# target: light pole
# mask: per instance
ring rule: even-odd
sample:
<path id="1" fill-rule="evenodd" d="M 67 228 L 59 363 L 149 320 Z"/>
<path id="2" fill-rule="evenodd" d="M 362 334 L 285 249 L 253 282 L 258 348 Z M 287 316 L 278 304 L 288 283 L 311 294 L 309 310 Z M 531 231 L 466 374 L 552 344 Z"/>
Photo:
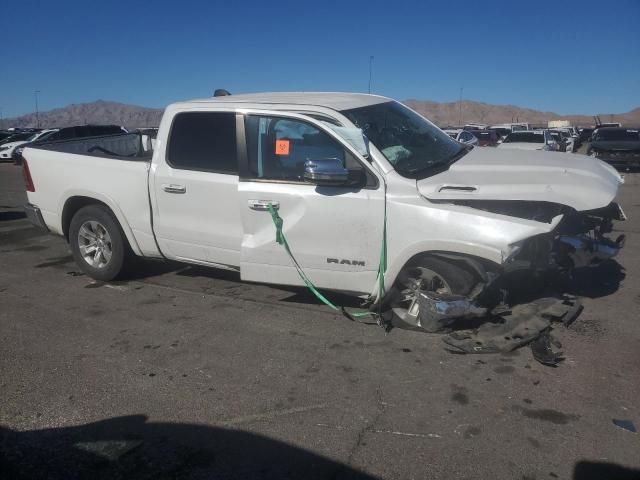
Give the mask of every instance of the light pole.
<path id="1" fill-rule="evenodd" d="M 459 106 L 459 120 L 458 122 L 459 126 L 462 126 L 462 101 L 463 91 L 463 87 L 460 87 Z"/>
<path id="2" fill-rule="evenodd" d="M 38 95 L 40 92 L 41 91 L 37 90 L 35 91 L 34 92 L 35 101 L 36 115 L 36 128 L 38 128 L 40 127 L 39 120 L 39 116 L 38 99 Z"/>
<path id="3" fill-rule="evenodd" d="M 374 58 L 374 56 L 370 56 L 369 59 L 369 76 L 368 91 L 369 95 L 371 93 L 372 79 L 372 66 Z"/>

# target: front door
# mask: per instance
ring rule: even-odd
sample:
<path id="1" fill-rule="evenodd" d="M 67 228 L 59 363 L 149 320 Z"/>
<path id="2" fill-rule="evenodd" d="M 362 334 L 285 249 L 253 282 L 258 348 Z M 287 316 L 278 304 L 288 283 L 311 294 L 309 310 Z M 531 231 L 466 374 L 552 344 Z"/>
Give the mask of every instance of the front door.
<path id="1" fill-rule="evenodd" d="M 245 164 L 241 163 L 241 177 L 238 197 L 243 230 L 241 246 L 241 275 L 243 280 L 294 285 L 303 285 L 290 258 L 282 246 L 276 242 L 276 229 L 266 205 L 270 201 L 283 221 L 283 230 L 294 256 L 312 282 L 320 288 L 367 293 L 375 287 L 383 231 L 385 194 L 381 181 L 365 162 L 318 123 L 299 116 L 289 117 L 254 115 L 246 115 L 244 123 L 247 149 Z M 348 187 L 322 187 L 306 183 L 303 178 L 305 161 L 337 158 L 357 177 L 360 172 L 364 181 L 360 184 Z"/>

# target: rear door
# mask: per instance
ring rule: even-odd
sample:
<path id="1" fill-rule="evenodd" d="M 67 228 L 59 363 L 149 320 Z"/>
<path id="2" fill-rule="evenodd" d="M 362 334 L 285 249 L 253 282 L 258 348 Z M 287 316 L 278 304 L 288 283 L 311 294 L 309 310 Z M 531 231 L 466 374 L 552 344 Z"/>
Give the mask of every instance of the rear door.
<path id="1" fill-rule="evenodd" d="M 283 231 L 295 257 L 315 285 L 322 288 L 360 292 L 370 292 L 375 285 L 382 239 L 385 195 L 382 180 L 354 150 L 344 144 L 327 128 L 317 121 L 296 115 L 246 114 L 244 125 L 246 142 L 240 159 L 241 169 L 238 204 L 242 220 L 243 235 L 241 245 L 241 275 L 243 280 L 296 285 L 302 285 L 296 269 L 283 247 L 276 242 L 276 230 L 266 204 L 272 202 L 284 222 Z M 350 187 L 323 187 L 310 184 L 303 180 L 304 164 L 307 160 L 329 159 L 339 159 L 355 176 L 362 175 L 362 184 Z"/>
<path id="2" fill-rule="evenodd" d="M 168 258 L 199 263 L 238 266 L 242 229 L 238 205 L 238 173 L 236 127 L 236 114 L 231 111 L 187 111 L 177 113 L 173 118 L 166 145 L 161 146 L 156 154 L 165 157 L 154 162 L 155 171 L 150 174 L 153 211 L 154 231 L 161 250 Z"/>

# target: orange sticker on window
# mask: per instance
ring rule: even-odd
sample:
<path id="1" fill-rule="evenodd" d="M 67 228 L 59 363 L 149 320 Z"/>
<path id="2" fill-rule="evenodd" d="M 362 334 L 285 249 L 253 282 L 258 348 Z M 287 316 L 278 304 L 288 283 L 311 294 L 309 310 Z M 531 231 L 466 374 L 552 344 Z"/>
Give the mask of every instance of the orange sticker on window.
<path id="1" fill-rule="evenodd" d="M 290 145 L 290 144 L 289 140 L 276 140 L 275 149 L 275 154 L 278 155 L 289 155 Z"/>

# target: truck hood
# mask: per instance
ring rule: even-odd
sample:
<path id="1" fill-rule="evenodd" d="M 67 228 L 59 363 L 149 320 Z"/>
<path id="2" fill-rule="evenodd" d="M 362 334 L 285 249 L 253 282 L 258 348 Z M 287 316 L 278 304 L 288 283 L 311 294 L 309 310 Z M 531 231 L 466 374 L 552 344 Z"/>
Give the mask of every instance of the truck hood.
<path id="1" fill-rule="evenodd" d="M 467 201 L 480 200 L 507 200 L 551 202 L 571 207 L 579 211 L 596 209 L 607 205 L 615 198 L 619 186 L 623 180 L 614 168 L 599 160 L 583 155 L 541 151 L 530 151 L 476 147 L 444 172 L 418 181 L 417 187 L 421 195 L 432 201 L 463 200 Z"/>

